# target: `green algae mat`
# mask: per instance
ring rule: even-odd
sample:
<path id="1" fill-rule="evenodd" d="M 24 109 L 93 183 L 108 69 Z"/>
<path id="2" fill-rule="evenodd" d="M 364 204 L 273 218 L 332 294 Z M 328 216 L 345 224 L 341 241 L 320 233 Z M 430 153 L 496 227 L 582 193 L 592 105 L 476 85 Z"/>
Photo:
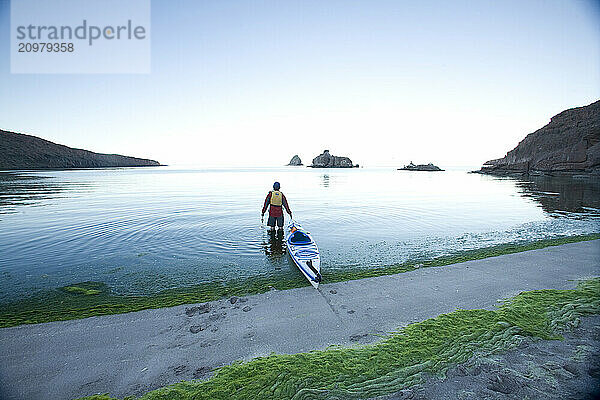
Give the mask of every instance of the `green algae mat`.
<path id="1" fill-rule="evenodd" d="M 147 393 L 140 400 L 192 399 L 199 400 L 274 399 L 362 399 L 392 393 L 421 382 L 426 374 L 443 375 L 450 366 L 464 362 L 476 354 L 484 356 L 502 351 L 518 345 L 526 336 L 544 339 L 561 339 L 560 332 L 576 326 L 580 316 L 600 313 L 600 277 L 581 282 L 574 290 L 542 290 L 523 292 L 507 301 L 496 310 L 459 310 L 407 326 L 376 344 L 346 348 L 332 347 L 326 350 L 290 355 L 273 355 L 256 359 L 245 363 L 237 363 L 218 369 L 213 377 L 206 381 L 182 382 Z M 108 395 L 86 397 L 87 400 L 110 400 Z"/>
<path id="2" fill-rule="evenodd" d="M 56 289 L 47 290 L 38 294 L 15 302 L 0 304 L 0 328 L 21 325 L 82 318 L 94 316 L 124 313 L 148 309 L 206 302 L 230 296 L 241 296 L 266 292 L 273 288 L 282 290 L 307 286 L 308 282 L 298 272 L 298 276 L 273 275 L 242 280 L 235 280 L 167 290 L 147 296 L 129 296 L 113 293 L 110 287 L 101 282 L 80 282 Z M 418 264 L 422 268 L 448 265 L 466 261 L 479 259 L 583 241 L 600 239 L 600 234 L 590 234 L 537 241 L 523 244 L 508 244 L 466 251 L 431 259 L 417 259 L 386 267 L 378 268 L 353 269 L 346 271 L 330 272 L 323 271 L 323 283 L 330 283 L 413 271 Z"/>

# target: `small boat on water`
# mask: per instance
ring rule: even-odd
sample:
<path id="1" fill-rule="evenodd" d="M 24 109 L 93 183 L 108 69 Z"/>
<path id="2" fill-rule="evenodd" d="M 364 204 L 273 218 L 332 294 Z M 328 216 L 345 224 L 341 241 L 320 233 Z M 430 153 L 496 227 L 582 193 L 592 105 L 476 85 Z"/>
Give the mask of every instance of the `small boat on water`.
<path id="1" fill-rule="evenodd" d="M 320 256 L 318 248 L 310 233 L 305 230 L 297 223 L 293 221 L 288 225 L 289 233 L 286 240 L 287 250 L 291 258 L 302 273 L 309 281 L 313 287 L 317 288 L 322 279 L 320 272 Z"/>

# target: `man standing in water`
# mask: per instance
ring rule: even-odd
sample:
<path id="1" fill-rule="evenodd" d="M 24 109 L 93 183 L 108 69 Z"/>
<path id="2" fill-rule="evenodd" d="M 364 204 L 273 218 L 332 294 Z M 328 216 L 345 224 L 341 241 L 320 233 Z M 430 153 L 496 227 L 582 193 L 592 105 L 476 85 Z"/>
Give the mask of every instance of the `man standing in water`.
<path id="1" fill-rule="evenodd" d="M 292 213 L 288 205 L 285 195 L 279 191 L 280 187 L 280 183 L 276 181 L 273 185 L 273 190 L 268 193 L 262 210 L 261 219 L 263 218 L 266 211 L 269 206 L 269 217 L 267 223 L 268 226 L 274 229 L 277 223 L 278 227 L 283 229 L 284 219 L 282 207 L 284 206 L 291 219 L 292 217 Z"/>

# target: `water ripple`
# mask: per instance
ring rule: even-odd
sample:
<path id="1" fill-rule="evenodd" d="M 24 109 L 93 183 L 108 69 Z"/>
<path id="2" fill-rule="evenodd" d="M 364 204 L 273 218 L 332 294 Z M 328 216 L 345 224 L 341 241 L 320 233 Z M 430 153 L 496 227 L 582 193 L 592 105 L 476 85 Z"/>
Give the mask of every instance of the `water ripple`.
<path id="1" fill-rule="evenodd" d="M 121 293 L 142 293 L 197 283 L 279 272 L 298 273 L 285 254 L 285 246 L 281 237 L 268 235 L 260 225 L 260 209 L 267 190 L 274 179 L 280 180 L 296 217 L 315 237 L 323 254 L 322 268 L 341 269 L 389 265 L 409 259 L 504 243 L 600 231 L 600 187 L 597 183 L 546 179 L 529 181 L 491 178 L 457 172 L 433 175 L 396 174 L 392 169 L 367 169 L 323 172 L 309 169 L 233 170 L 122 169 L 90 171 L 48 171 L 43 174 L 0 174 L 0 295 L 0 300 L 74 282 L 89 280 L 103 281 Z"/>

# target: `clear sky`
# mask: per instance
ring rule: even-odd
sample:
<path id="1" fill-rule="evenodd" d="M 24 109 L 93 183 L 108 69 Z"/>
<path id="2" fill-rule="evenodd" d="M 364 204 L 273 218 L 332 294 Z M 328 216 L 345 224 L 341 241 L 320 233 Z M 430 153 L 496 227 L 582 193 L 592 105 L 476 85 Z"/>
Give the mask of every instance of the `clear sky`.
<path id="1" fill-rule="evenodd" d="M 153 158 L 167 164 L 228 165 L 282 165 L 297 152 L 306 164 L 325 148 L 369 166 L 432 161 L 442 166 L 478 165 L 489 159 L 501 157 L 527 134 L 546 124 L 551 116 L 567 108 L 586 105 L 600 98 L 600 7 L 597 1 L 568 0 L 439 1 L 321 0 L 288 1 L 152 0 L 152 73 L 140 75 L 81 74 L 75 75 L 10 74 L 9 43 L 10 3 L 0 0 L 0 71 L 0 129 L 32 134 L 66 145 L 98 151 Z"/>

